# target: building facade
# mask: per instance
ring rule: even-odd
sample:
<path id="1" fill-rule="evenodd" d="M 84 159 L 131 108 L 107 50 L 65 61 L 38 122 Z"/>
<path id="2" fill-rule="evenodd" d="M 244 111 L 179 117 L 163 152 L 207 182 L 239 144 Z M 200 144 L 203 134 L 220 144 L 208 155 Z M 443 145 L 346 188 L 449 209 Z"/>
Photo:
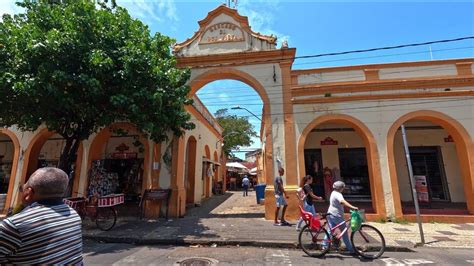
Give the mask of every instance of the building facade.
<path id="1" fill-rule="evenodd" d="M 260 96 L 263 102 L 262 129 L 262 170 L 267 184 L 266 195 L 266 219 L 273 219 L 275 204 L 272 182 L 279 166 L 285 169 L 284 183 L 290 197 L 288 215 L 294 218 L 298 216 L 296 190 L 301 177 L 308 174 L 314 176 L 313 190 L 326 197 L 334 180 L 344 180 L 347 185 L 345 193 L 354 204 L 366 208 L 370 219 L 386 218 L 413 219 L 413 199 L 410 191 L 406 160 L 401 139 L 401 124 L 406 127 L 413 167 L 417 180 L 423 219 L 439 221 L 474 221 L 474 165 L 472 137 L 474 133 L 474 93 L 473 58 L 419 62 L 380 64 L 298 70 L 292 69 L 296 50 L 286 45 L 277 49 L 275 38 L 252 31 L 247 18 L 238 14 L 236 10 L 221 6 L 208 13 L 207 17 L 199 22 L 199 29 L 191 38 L 175 46 L 174 51 L 180 66 L 192 68 L 190 84 L 193 94 L 206 84 L 215 80 L 230 79 L 241 81 L 254 89 Z"/>
<path id="2" fill-rule="evenodd" d="M 169 135 L 169 142 L 156 143 L 147 138 L 130 123 L 126 122 L 115 123 L 90 136 L 88 140 L 82 141 L 78 153 L 72 186 L 71 197 L 77 197 L 121 193 L 125 193 L 126 207 L 119 210 L 119 215 L 138 215 L 140 198 L 145 189 L 165 189 L 180 190 L 184 193 L 180 199 L 176 197 L 170 204 L 170 214 L 177 216 L 185 216 L 186 206 L 197 204 L 205 198 L 212 196 L 213 187 L 225 178 L 225 171 L 222 167 L 222 152 L 220 142 L 222 142 L 222 129 L 212 115 L 196 96 L 192 106 L 186 106 L 186 110 L 191 114 L 191 121 L 196 125 L 195 129 L 188 131 L 180 139 Z M 19 202 L 19 188 L 36 169 L 46 166 L 57 166 L 64 141 L 61 136 L 42 127 L 34 132 L 22 132 L 14 128 L 0 129 L 0 180 L 1 184 L 0 199 L 0 212 L 4 213 Z M 159 203 L 147 202 L 145 210 L 147 216 L 157 218 L 166 208 Z M 188 143 L 185 160 L 177 161 L 176 144 L 182 141 Z M 178 181 L 175 174 L 178 169 L 186 169 Z"/>

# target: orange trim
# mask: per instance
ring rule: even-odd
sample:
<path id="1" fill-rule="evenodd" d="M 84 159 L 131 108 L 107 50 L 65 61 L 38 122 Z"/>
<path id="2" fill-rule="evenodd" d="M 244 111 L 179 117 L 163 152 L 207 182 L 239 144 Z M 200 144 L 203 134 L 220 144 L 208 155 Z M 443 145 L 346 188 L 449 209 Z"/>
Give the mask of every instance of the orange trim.
<path id="1" fill-rule="evenodd" d="M 379 70 L 377 69 L 364 69 L 365 79 L 369 81 L 377 80 L 381 79 L 379 77 Z"/>
<path id="2" fill-rule="evenodd" d="M 186 208 L 187 194 L 184 185 L 184 171 L 185 145 L 183 137 L 174 137 L 173 141 L 172 160 L 171 183 L 170 187 L 172 190 L 169 206 L 170 206 L 169 215 L 173 217 L 181 217 L 185 214 Z"/>
<path id="3" fill-rule="evenodd" d="M 467 77 L 451 76 L 451 77 L 414 79 L 392 80 L 365 81 L 357 82 L 340 82 L 336 83 L 314 84 L 298 86 L 294 86 L 292 89 L 292 97 L 315 95 L 330 93 L 348 93 L 361 92 L 378 91 L 401 90 L 406 90 L 418 88 L 434 88 L 453 87 L 470 86 L 474 85 L 474 77 Z"/>
<path id="4" fill-rule="evenodd" d="M 216 165 L 215 167 L 214 178 L 215 183 L 217 183 L 218 182 L 219 170 L 220 167 Z M 219 160 L 218 155 L 216 150 L 214 153 L 214 160 L 215 162 L 219 162 Z"/>
<path id="5" fill-rule="evenodd" d="M 209 12 L 207 16 L 202 20 L 198 22 L 200 27 L 200 28 L 192 37 L 181 43 L 176 44 L 173 48 L 174 52 L 179 52 L 182 48 L 190 44 L 194 41 L 198 39 L 206 30 L 208 25 L 218 16 L 222 14 L 225 14 L 231 17 L 240 24 L 240 27 L 254 37 L 267 42 L 270 44 L 276 44 L 276 37 L 268 36 L 257 33 L 252 31 L 248 21 L 248 17 L 242 16 L 234 9 L 229 8 L 225 5 L 221 5 L 213 10 Z"/>
<path id="6" fill-rule="evenodd" d="M 203 124 L 208 128 L 211 133 L 215 135 L 218 139 L 222 138 L 221 134 L 211 125 L 209 123 L 203 115 L 193 106 L 187 105 L 186 107 L 185 105 L 185 110 L 190 113 L 195 117 Z"/>
<path id="7" fill-rule="evenodd" d="M 332 103 L 341 102 L 374 100 L 395 99 L 420 98 L 448 97 L 463 96 L 474 96 L 474 90 L 467 91 L 446 91 L 424 92 L 416 93 L 394 94 L 366 95 L 349 96 L 312 98 L 304 99 L 299 99 L 293 100 L 293 104 L 305 104 L 328 103 Z"/>
<path id="8" fill-rule="evenodd" d="M 14 187 L 17 180 L 17 178 L 16 178 L 18 166 L 20 150 L 20 144 L 17 137 L 13 132 L 8 129 L 4 128 L 0 128 L 0 134 L 2 134 L 6 135 L 10 138 L 13 143 L 14 150 L 12 158 L 12 166 L 8 188 L 5 204 L 4 210 L 0 210 L 0 214 L 6 211 L 12 206 L 13 192 Z"/>
<path id="9" fill-rule="evenodd" d="M 194 203 L 195 193 L 195 177 L 196 173 L 197 147 L 197 139 L 193 136 L 189 136 L 185 149 L 186 162 L 186 166 L 188 171 L 185 180 L 188 180 L 188 186 L 185 184 L 183 184 L 186 189 L 186 203 Z"/>
<path id="10" fill-rule="evenodd" d="M 266 152 L 265 160 L 266 166 L 269 169 L 266 174 L 266 180 L 267 184 L 273 183 L 273 171 L 274 167 L 273 160 L 273 150 L 272 127 L 271 118 L 270 101 L 265 89 L 254 77 L 242 71 L 231 68 L 220 67 L 220 68 L 211 69 L 201 74 L 190 81 L 191 90 L 190 95 L 194 95 L 200 88 L 213 81 L 227 79 L 238 80 L 252 87 L 260 96 L 263 102 L 264 115 L 262 119 L 266 128 L 265 130 L 266 140 L 265 148 Z"/>
<path id="11" fill-rule="evenodd" d="M 421 110 L 405 114 L 399 118 L 390 128 L 387 135 L 387 148 L 390 176 L 396 217 L 405 217 L 402 212 L 398 181 L 394 151 L 394 141 L 395 135 L 402 123 L 413 119 L 430 121 L 443 127 L 453 138 L 455 142 L 459 162 L 464 184 L 464 191 L 468 210 L 470 214 L 474 214 L 474 145 L 469 134 L 463 126 L 456 120 L 442 113 L 428 110 Z"/>
<path id="12" fill-rule="evenodd" d="M 286 185 L 298 185 L 298 172 L 296 160 L 293 158 L 296 158 L 296 146 L 295 127 L 295 123 L 293 113 L 293 105 L 291 101 L 291 63 L 281 63 L 280 66 L 283 86 L 282 87 L 283 104 L 284 116 L 284 125 L 285 147 L 285 163 Z"/>
<path id="13" fill-rule="evenodd" d="M 474 216 L 472 215 L 432 215 L 422 214 L 420 215 L 422 222 L 427 223 L 435 222 L 448 223 L 456 223 L 460 224 L 469 223 L 474 223 Z M 403 219 L 410 222 L 416 222 L 416 215 L 408 214 L 407 215 L 403 215 Z"/>
<path id="14" fill-rule="evenodd" d="M 45 143 L 55 132 L 50 132 L 47 128 L 43 128 L 36 134 L 34 136 L 30 142 L 24 155 L 23 158 L 25 158 L 23 164 L 21 178 L 21 183 L 26 182 L 28 177 L 36 170 L 38 163 L 37 164 L 39 154 L 42 148 Z"/>
<path id="15" fill-rule="evenodd" d="M 250 51 L 236 53 L 218 54 L 210 56 L 206 55 L 204 56 L 182 57 L 177 57 L 177 66 L 182 68 L 187 67 L 211 67 L 214 65 L 221 67 L 226 64 L 239 65 L 280 63 L 283 61 L 293 61 L 296 52 L 296 48 L 289 48 L 287 49 L 279 49 L 264 51 Z"/>
<path id="16" fill-rule="evenodd" d="M 382 181 L 379 158 L 376 141 L 373 135 L 363 122 L 351 116 L 339 114 L 330 114 L 319 116 L 310 123 L 306 127 L 302 132 L 298 144 L 298 150 L 299 172 L 301 176 L 306 175 L 304 157 L 304 148 L 307 136 L 311 133 L 311 131 L 319 125 L 327 122 L 336 123 L 340 123 L 348 125 L 355 129 L 355 130 L 364 141 L 365 146 L 367 153 L 367 157 L 371 191 L 373 207 L 377 215 L 385 215 L 386 213 Z"/>
<path id="17" fill-rule="evenodd" d="M 144 168 L 142 184 L 142 193 L 148 186 L 149 181 L 150 183 L 149 176 L 150 178 L 149 171 L 152 169 L 149 169 L 150 161 L 150 149 L 147 137 L 136 128 L 136 126 L 131 123 L 127 122 L 118 122 L 110 125 L 102 129 L 95 137 L 92 141 L 90 147 L 88 160 L 87 165 L 87 172 L 89 172 L 93 161 L 101 159 L 101 154 L 104 148 L 106 142 L 112 135 L 112 128 L 118 128 L 137 133 L 139 137 L 140 142 L 144 145 Z M 88 185 L 86 180 L 84 188 L 86 190 Z M 86 195 L 86 191 L 83 191 L 83 194 Z"/>
<path id="18" fill-rule="evenodd" d="M 329 72 L 348 71 L 353 70 L 376 69 L 394 68 L 403 67 L 431 66 L 453 64 L 465 62 L 473 62 L 474 58 L 468 58 L 464 59 L 454 59 L 442 60 L 424 61 L 410 62 L 390 63 L 374 64 L 356 65 L 352 66 L 330 67 L 314 69 L 302 70 L 293 70 L 292 75 L 296 76 L 301 75 L 317 73 Z"/>
<path id="19" fill-rule="evenodd" d="M 471 75 L 473 74 L 472 69 L 472 62 L 462 62 L 460 63 L 456 63 L 457 74 L 461 76 L 466 75 Z"/>

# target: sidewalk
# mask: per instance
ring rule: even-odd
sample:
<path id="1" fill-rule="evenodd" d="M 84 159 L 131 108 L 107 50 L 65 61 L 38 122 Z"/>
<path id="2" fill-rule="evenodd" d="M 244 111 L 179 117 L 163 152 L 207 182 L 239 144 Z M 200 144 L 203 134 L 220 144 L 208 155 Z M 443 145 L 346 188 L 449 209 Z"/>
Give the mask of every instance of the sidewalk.
<path id="1" fill-rule="evenodd" d="M 251 191 L 248 197 L 242 197 L 240 192 L 229 192 L 224 195 L 216 196 L 203 202 L 201 207 L 195 207 L 189 210 L 186 217 L 174 220 L 142 221 L 135 219 L 119 219 L 118 224 L 111 231 L 105 232 L 99 230 L 89 223 L 84 226 L 83 235 L 85 239 L 91 239 L 99 241 L 144 244 L 197 245 L 228 245 L 295 248 L 297 244 L 298 233 L 296 232 L 295 227 L 273 226 L 273 222 L 264 219 L 264 206 L 256 205 L 255 192 Z M 443 224 L 423 223 L 427 247 L 456 248 L 474 248 L 474 224 Z M 418 228 L 417 224 L 411 223 L 406 224 L 396 223 L 371 223 L 383 233 L 388 249 L 394 251 L 408 251 L 414 248 L 419 239 Z"/>

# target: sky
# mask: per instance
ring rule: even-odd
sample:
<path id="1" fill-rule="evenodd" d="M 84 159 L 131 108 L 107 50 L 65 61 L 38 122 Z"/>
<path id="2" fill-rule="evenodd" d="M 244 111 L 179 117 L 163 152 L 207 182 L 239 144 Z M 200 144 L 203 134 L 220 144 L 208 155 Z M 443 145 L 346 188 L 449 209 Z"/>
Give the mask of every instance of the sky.
<path id="1" fill-rule="evenodd" d="M 297 56 L 310 55 L 441 40 L 470 36 L 474 36 L 474 1 L 412 1 L 404 0 L 392 1 L 374 0 L 370 1 L 332 0 L 320 1 L 238 0 L 237 9 L 241 15 L 248 16 L 250 25 L 254 31 L 268 35 L 272 34 L 277 36 L 279 41 L 287 40 L 290 47 L 297 49 Z M 198 29 L 198 21 L 206 17 L 207 13 L 227 1 L 219 0 L 194 1 L 188 0 L 117 0 L 118 4 L 128 9 L 131 15 L 147 24 L 152 32 L 158 32 L 172 37 L 181 42 L 192 36 Z M 294 60 L 293 69 L 302 69 L 335 66 L 442 59 L 474 57 L 474 40 L 459 42 L 350 55 L 336 56 Z M 230 108 L 237 105 L 248 109 L 258 116 L 262 113 L 262 101 L 254 90 L 246 85 L 237 81 L 224 80 L 212 82 L 201 89 L 197 94 L 212 113 L 221 108 Z M 20 12 L 14 4 L 15 0 L 0 0 L 0 14 Z M 256 131 L 260 133 L 260 121 L 244 110 L 229 110 L 230 113 L 242 116 L 248 116 Z M 246 147 L 241 150 L 260 147 L 259 138 L 254 138 L 254 143 L 250 148 Z"/>

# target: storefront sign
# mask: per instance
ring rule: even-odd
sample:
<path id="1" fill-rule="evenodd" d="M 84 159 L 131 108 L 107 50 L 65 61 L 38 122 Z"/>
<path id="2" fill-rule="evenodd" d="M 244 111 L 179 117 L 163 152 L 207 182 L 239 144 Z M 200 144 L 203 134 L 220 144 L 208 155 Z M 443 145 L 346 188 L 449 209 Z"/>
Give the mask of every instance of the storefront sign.
<path id="1" fill-rule="evenodd" d="M 328 137 L 326 138 L 320 142 L 322 146 L 323 145 L 338 145 L 338 141 L 331 138 L 332 137 Z"/>
<path id="2" fill-rule="evenodd" d="M 418 201 L 421 202 L 428 203 L 429 201 L 429 197 L 427 183 L 426 176 L 416 175 L 414 176 L 413 176 L 415 180 L 415 187 L 417 194 Z"/>
<path id="3" fill-rule="evenodd" d="M 233 23 L 224 22 L 222 23 L 218 23 L 208 27 L 202 36 L 199 44 L 210 44 L 228 42 L 240 42 L 245 40 L 244 35 L 242 29 Z"/>
<path id="4" fill-rule="evenodd" d="M 444 142 L 448 143 L 449 142 L 454 142 L 454 140 L 450 134 L 448 137 L 444 138 Z"/>

